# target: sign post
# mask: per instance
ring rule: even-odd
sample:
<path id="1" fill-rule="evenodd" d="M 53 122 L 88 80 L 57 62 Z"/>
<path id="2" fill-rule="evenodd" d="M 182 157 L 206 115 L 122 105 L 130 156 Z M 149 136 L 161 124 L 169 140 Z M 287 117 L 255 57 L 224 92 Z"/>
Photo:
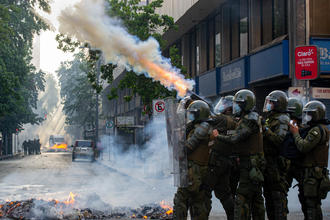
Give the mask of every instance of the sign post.
<path id="1" fill-rule="evenodd" d="M 306 100 L 309 101 L 309 80 L 313 80 L 318 78 L 319 76 L 319 51 L 317 46 L 297 46 L 295 50 L 295 76 L 297 80 L 305 80 L 306 84 L 305 83 L 306 93 Z"/>

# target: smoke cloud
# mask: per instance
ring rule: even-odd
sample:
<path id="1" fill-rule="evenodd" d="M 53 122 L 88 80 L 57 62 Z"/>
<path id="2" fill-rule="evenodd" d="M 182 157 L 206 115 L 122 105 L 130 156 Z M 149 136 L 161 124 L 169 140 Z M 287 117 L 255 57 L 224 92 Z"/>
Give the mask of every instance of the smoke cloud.
<path id="1" fill-rule="evenodd" d="M 127 70 L 132 70 L 139 74 L 145 74 L 157 81 L 169 89 L 174 89 L 178 91 L 178 95 L 182 97 L 186 94 L 186 90 L 192 90 L 194 85 L 194 81 L 185 79 L 178 69 L 174 68 L 170 63 L 170 60 L 162 57 L 159 44 L 155 39 L 151 37 L 145 41 L 141 41 L 136 37 L 129 34 L 122 26 L 119 20 L 108 16 L 105 11 L 107 4 L 102 0 L 84 0 L 74 6 L 74 8 L 68 8 L 63 11 L 59 17 L 60 26 L 59 31 L 63 34 L 76 38 L 81 42 L 88 42 L 94 47 L 101 49 L 104 53 L 106 61 L 116 65 L 125 66 Z"/>

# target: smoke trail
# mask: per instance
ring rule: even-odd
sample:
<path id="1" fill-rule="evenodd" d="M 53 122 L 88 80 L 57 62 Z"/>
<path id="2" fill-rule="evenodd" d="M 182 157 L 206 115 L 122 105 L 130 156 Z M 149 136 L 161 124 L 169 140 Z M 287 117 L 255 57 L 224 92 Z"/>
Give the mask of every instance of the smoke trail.
<path id="1" fill-rule="evenodd" d="M 106 14 L 105 9 L 106 3 L 102 0 L 84 0 L 74 6 L 74 9 L 68 8 L 63 11 L 59 17 L 60 26 L 59 31 L 64 34 L 74 37 L 82 42 L 88 42 L 93 46 L 101 49 L 104 53 L 107 62 L 114 64 L 125 66 L 127 70 L 132 70 L 137 73 L 141 74 L 143 73 L 164 85 L 169 89 L 174 89 L 178 91 L 178 95 L 182 97 L 186 94 L 186 90 L 192 90 L 194 85 L 194 81 L 185 79 L 178 69 L 174 68 L 170 63 L 169 59 L 162 57 L 158 42 L 153 37 L 145 41 L 141 41 L 136 37 L 129 34 L 121 25 L 118 19 L 111 18 Z"/>

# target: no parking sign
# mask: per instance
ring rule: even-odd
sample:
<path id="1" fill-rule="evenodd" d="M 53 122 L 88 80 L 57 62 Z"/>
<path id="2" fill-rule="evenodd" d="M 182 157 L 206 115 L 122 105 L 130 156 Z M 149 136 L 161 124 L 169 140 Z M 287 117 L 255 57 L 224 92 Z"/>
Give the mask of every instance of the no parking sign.
<path id="1" fill-rule="evenodd" d="M 165 113 L 165 104 L 164 100 L 153 100 L 153 114 L 156 115 L 161 115 Z"/>

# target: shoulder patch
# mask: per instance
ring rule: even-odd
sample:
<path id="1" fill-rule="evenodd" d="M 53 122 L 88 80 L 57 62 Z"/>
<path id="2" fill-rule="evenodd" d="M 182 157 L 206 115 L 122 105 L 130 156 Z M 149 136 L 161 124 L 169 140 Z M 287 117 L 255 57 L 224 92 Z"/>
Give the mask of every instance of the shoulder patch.
<path id="1" fill-rule="evenodd" d="M 258 113 L 254 112 L 251 112 L 244 117 L 249 120 L 258 121 L 259 117 Z"/>
<path id="2" fill-rule="evenodd" d="M 319 133 L 315 130 L 313 130 L 312 133 L 313 135 L 317 136 Z"/>
<path id="3" fill-rule="evenodd" d="M 281 122 L 279 123 L 288 124 L 290 122 L 290 118 L 288 114 L 281 114 L 277 116 L 277 119 Z"/>
<path id="4" fill-rule="evenodd" d="M 210 124 L 206 122 L 202 122 L 202 123 L 196 126 L 195 131 L 196 132 L 194 132 L 197 137 L 197 138 L 202 139 L 207 138 L 209 135 L 211 128 Z"/>

